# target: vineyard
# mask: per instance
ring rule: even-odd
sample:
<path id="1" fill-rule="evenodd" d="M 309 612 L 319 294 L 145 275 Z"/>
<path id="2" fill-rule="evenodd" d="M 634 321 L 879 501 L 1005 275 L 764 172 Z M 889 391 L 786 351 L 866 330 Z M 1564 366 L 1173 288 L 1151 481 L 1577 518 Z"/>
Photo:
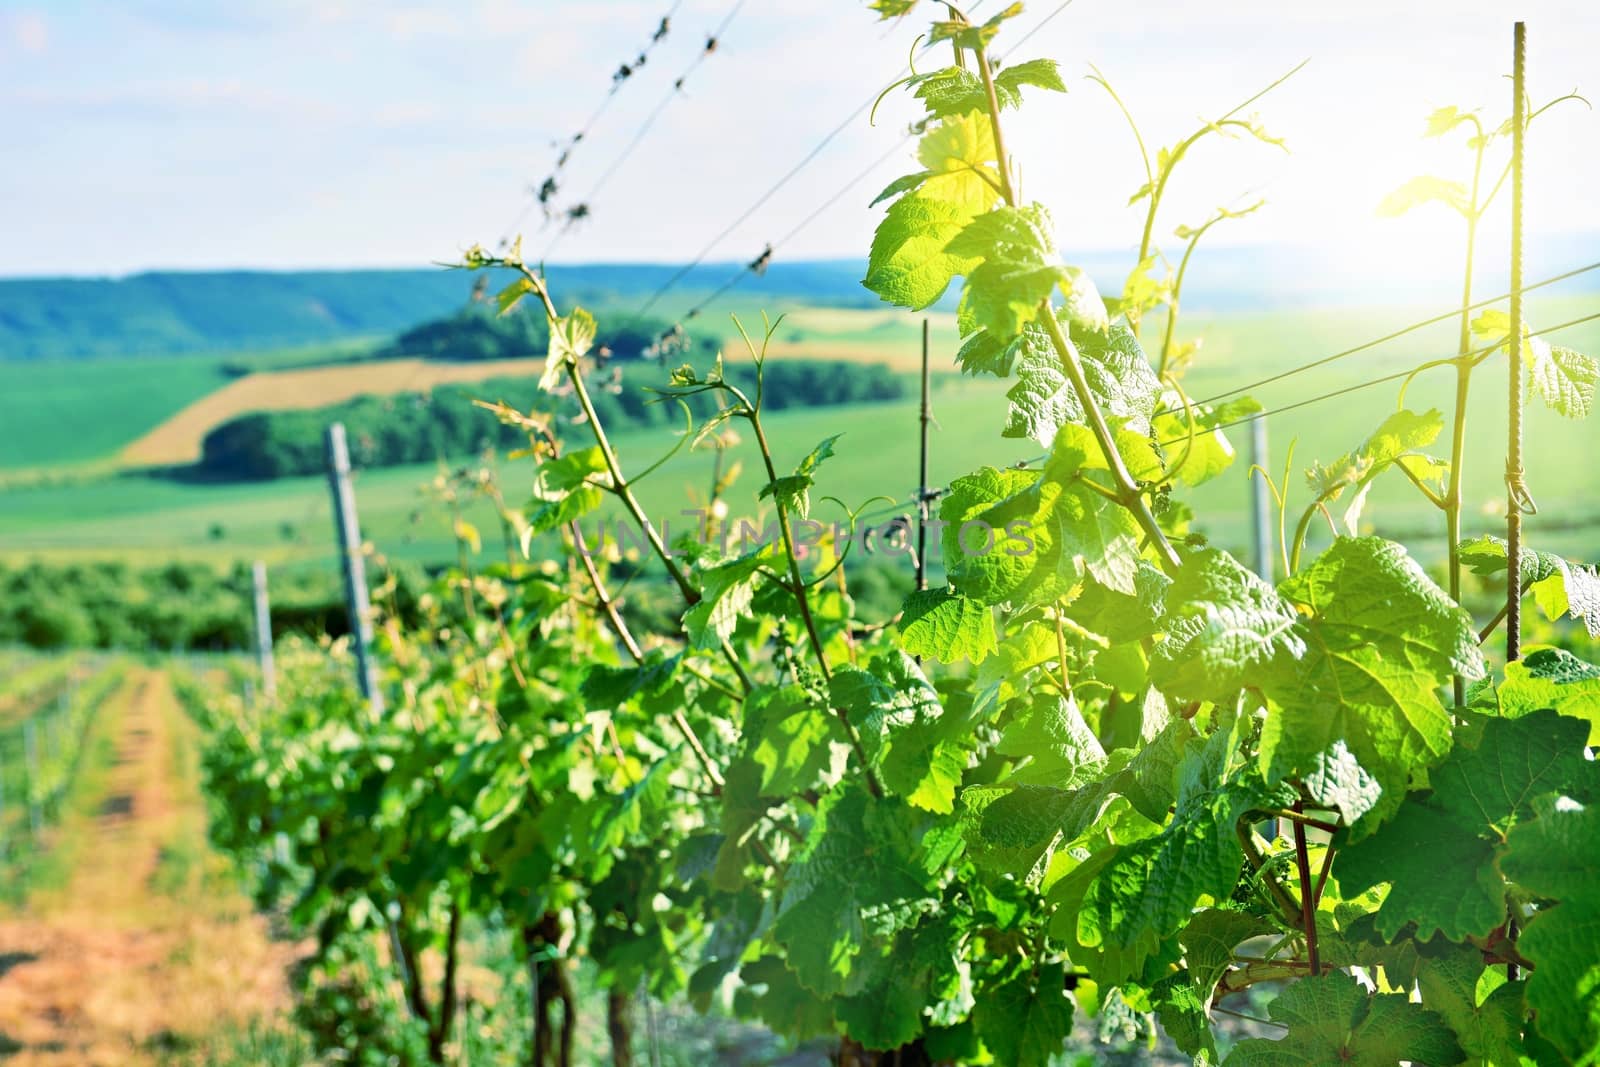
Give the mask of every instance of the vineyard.
<path id="1" fill-rule="evenodd" d="M 507 453 L 439 468 L 428 510 L 449 532 L 455 563 L 418 584 L 359 523 L 342 425 L 327 436 L 352 632 L 276 641 L 260 598 L 256 662 L 0 653 L 0 866 L 12 904 L 35 908 L 63 883 L 115 915 L 123 870 L 141 907 L 197 914 L 164 964 L 127 1060 L 91 1006 L 48 1035 L 11 1006 L 0 969 L 0 1030 L 79 1062 L 588 1065 L 709 1064 L 1056 1067 L 1063 1064 L 1596 1065 L 1600 1051 L 1600 570 L 1543 544 L 1536 499 L 1572 478 L 1533 437 L 1533 411 L 1577 423 L 1591 415 L 1600 362 L 1558 341 L 1597 314 L 1537 319 L 1524 296 L 1560 279 L 1523 278 L 1524 155 L 1546 113 L 1586 101 L 1531 93 L 1519 22 L 1504 115 L 1441 107 L 1424 132 L 1459 148 L 1462 179 L 1398 174 L 1382 213 L 1453 212 L 1463 243 L 1460 305 L 1364 345 L 1280 359 L 1254 384 L 1216 393 L 1181 300 L 1215 233 L 1259 207 L 1235 205 L 1178 226 L 1171 203 L 1192 154 L 1285 144 L 1253 110 L 1292 74 L 1160 147 L 1100 72 L 1071 91 L 1097 93 L 1127 119 L 1127 141 L 1076 146 L 1087 161 L 1135 151 L 1143 229 L 1119 292 L 1073 265 L 1009 138 L 1019 113 L 1069 88 L 1056 61 L 1029 56 L 1020 3 L 980 18 L 955 4 L 876 0 L 868 6 L 912 52 L 907 74 L 881 93 L 915 103 L 914 125 L 876 134 L 916 166 L 881 191 L 863 286 L 888 306 L 923 314 L 956 293 L 958 342 L 935 353 L 974 383 L 957 413 L 993 438 L 947 485 L 930 484 L 927 456 L 943 432 L 930 408 L 925 328 L 919 488 L 908 497 L 854 496 L 877 430 L 823 407 L 797 420 L 772 419 L 802 386 L 780 318 L 732 317 L 715 355 L 668 329 L 624 379 L 609 368 L 608 323 L 572 301 L 519 237 L 470 247 L 452 267 L 493 284 L 485 299 L 549 341 L 533 403 L 479 397 L 473 410 Z M 1252 393 L 1431 325 L 1455 335 L 1448 353 L 1266 408 Z M 1344 454 L 1243 457 L 1258 419 L 1335 404 L 1366 421 Z M 1204 503 L 1224 479 L 1261 495 L 1256 558 L 1238 559 L 1214 536 Z M 1503 504 L 1479 515 L 1466 461 L 1489 436 L 1505 465 Z M 716 460 L 690 501 L 669 508 L 660 472 L 694 452 Z M 1487 230 L 1505 216 L 1511 235 L 1509 292 L 1486 290 Z M 1411 546 L 1378 533 L 1375 515 L 1399 498 L 1429 525 Z M 18 930 L 0 923 L 0 953 L 47 953 Z M 1442 382 L 1453 402 L 1442 408 L 1407 400 Z M 653 438 L 621 432 L 647 417 L 677 432 Z M 537 204 L 553 211 L 563 157 Z M 773 428 L 832 427 L 800 441 Z"/>

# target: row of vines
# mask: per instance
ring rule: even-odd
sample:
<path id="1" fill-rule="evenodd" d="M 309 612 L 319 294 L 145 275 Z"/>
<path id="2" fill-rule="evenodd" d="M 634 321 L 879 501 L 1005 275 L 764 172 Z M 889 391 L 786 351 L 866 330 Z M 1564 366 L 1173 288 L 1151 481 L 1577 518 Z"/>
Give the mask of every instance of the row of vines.
<path id="1" fill-rule="evenodd" d="M 1015 380 L 996 430 L 1048 447 L 1036 464 L 972 470 L 937 503 L 945 575 L 890 618 L 858 618 L 845 564 L 853 542 L 809 525 L 831 508 L 849 531 L 866 508 L 825 497 L 828 467 L 849 461 L 846 438 L 824 440 L 793 470 L 778 469 L 767 435 L 763 335 L 744 337 L 753 375 L 685 364 L 658 387 L 662 402 L 715 403 L 689 437 L 701 443 L 735 428 L 756 442 L 770 538 L 724 551 L 724 507 L 669 545 L 634 491 L 651 469 L 617 453 L 590 395 L 595 319 L 561 305 L 534 264 L 473 248 L 462 266 L 515 272 L 498 301 L 549 321 L 546 389 L 568 391 L 583 417 L 568 422 L 499 405 L 494 414 L 527 434 L 533 500 L 505 513 L 526 535 L 563 534 L 560 559 L 476 566 L 471 552 L 420 601 L 419 624 L 402 629 L 376 589 L 376 647 L 389 709 L 377 717 L 350 687 L 341 648 L 288 652 L 279 702 L 247 713 L 216 702 L 208 764 L 221 841 L 261 866 L 261 892 L 319 940 L 303 1012 L 330 1051 L 362 1063 L 506 1060 L 567 1065 L 586 1016 L 607 1027 L 613 1063 L 634 1063 L 637 992 L 747 1019 L 793 1039 L 828 1037 L 841 1064 L 1049 1064 L 1062 1054 L 1078 1016 L 1164 1037 L 1198 1064 L 1593 1063 L 1600 1052 L 1600 768 L 1600 669 L 1553 645 L 1492 671 L 1499 619 L 1476 619 L 1461 605 L 1468 586 L 1506 582 L 1506 543 L 1462 536 L 1461 476 L 1471 376 L 1518 344 L 1531 394 L 1571 418 L 1588 414 L 1596 364 L 1533 336 L 1510 338 L 1502 311 L 1474 315 L 1470 253 L 1461 320 L 1456 411 L 1393 409 L 1351 453 L 1310 468 L 1309 493 L 1265 472 L 1283 515 L 1276 586 L 1207 541 L 1183 493 L 1229 469 L 1235 453 L 1220 428 L 1258 411 L 1252 401 L 1197 405 L 1182 386 L 1195 350 L 1173 332 L 1188 253 L 1229 211 L 1177 234 L 1185 250 L 1175 269 L 1153 239 L 1167 183 L 1197 141 L 1231 134 L 1276 143 L 1254 118 L 1231 114 L 1145 160 L 1147 221 L 1135 270 L 1112 299 L 1061 260 L 1048 212 L 1023 196 L 1004 134 L 1025 94 L 1065 91 L 1054 62 L 994 63 L 990 52 L 1020 4 L 980 24 L 944 4 L 930 34 L 955 60 L 902 83 L 923 107 L 917 170 L 890 185 L 864 284 L 892 305 L 927 308 L 959 277 L 963 370 Z M 681 606 L 681 627 L 643 634 L 581 519 L 625 514 Z M 1437 508 L 1451 547 L 1441 588 L 1399 543 L 1356 533 L 1367 491 L 1377 478 L 1404 479 Z M 1444 200 L 1474 233 L 1500 186 L 1489 179 L 1513 128 L 1448 108 L 1429 119 L 1430 135 L 1468 135 L 1473 183 L 1410 182 L 1395 205 Z M 1577 562 L 1524 550 L 1515 579 L 1547 619 L 1597 629 L 1600 578 Z M 1318 554 L 1310 533 L 1325 517 L 1337 536 Z M 877 0 L 885 18 L 906 15 L 915 0 Z M 604 996 L 577 992 L 578 963 Z"/>
<path id="2" fill-rule="evenodd" d="M 49 847 L 51 830 L 62 818 L 67 798 L 81 770 L 88 733 L 98 709 L 123 680 L 124 664 L 101 657 L 40 656 L 23 650 L 0 650 L 0 888 L 7 899 L 26 889 L 29 877 Z"/>

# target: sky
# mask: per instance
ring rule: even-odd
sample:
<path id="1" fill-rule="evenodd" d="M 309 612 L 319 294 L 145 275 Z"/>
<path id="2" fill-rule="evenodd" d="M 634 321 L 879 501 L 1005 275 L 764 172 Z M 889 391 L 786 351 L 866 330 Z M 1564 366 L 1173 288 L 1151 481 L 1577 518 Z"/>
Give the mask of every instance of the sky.
<path id="1" fill-rule="evenodd" d="M 114 0 L 0 0 L 0 275 L 116 275 L 150 269 L 414 266 L 454 258 L 475 240 L 490 246 L 518 219 L 565 139 L 605 100 L 617 65 L 638 53 L 674 0 Z M 1057 58 L 1071 86 L 1067 96 L 1037 94 L 1009 128 L 1025 195 L 1048 204 L 1066 251 L 1135 246 L 1143 215 L 1127 199 L 1145 180 L 1132 135 L 1108 94 L 1085 78 L 1095 64 L 1120 92 L 1153 151 L 1230 109 L 1305 59 L 1304 69 L 1249 109 L 1292 150 L 1211 138 L 1181 168 L 1157 226 L 1158 239 L 1222 206 L 1268 201 L 1259 213 L 1214 231 L 1217 244 L 1283 243 L 1320 249 L 1320 269 L 1358 274 L 1374 262 L 1453 274 L 1461 222 L 1436 206 L 1395 221 L 1374 213 L 1384 194 L 1414 174 L 1470 177 L 1462 136 L 1424 142 L 1423 119 L 1445 103 L 1480 109 L 1495 124 L 1508 113 L 1512 18 L 1529 21 L 1529 89 L 1536 103 L 1578 88 L 1600 96 L 1600 7 L 1586 1 L 1286 4 L 1279 0 L 1075 0 L 1039 29 L 1059 0 L 1030 0 L 995 48 L 1036 30 L 1010 59 Z M 588 202 L 592 217 L 559 238 L 533 211 L 522 222 L 526 252 L 560 262 L 686 262 L 858 107 L 897 77 L 932 8 L 884 25 L 857 0 L 679 1 L 667 36 L 616 94 L 564 170 L 560 203 Z M 880 212 L 867 204 L 888 180 L 917 168 L 903 130 L 914 112 L 896 92 L 871 124 L 862 115 L 708 255 L 711 260 L 747 261 L 838 196 L 779 249 L 784 259 L 863 257 Z M 1541 236 L 1600 230 L 1600 113 L 1572 103 L 1541 117 L 1531 138 L 1528 201 L 1530 272 L 1572 264 L 1540 261 Z M 592 187 L 657 108 L 660 117 L 597 195 Z M 733 12 L 715 52 L 696 64 L 708 34 Z M 1504 241 L 1499 220 L 1488 225 L 1486 246 Z M 943 49 L 920 64 L 946 63 Z"/>

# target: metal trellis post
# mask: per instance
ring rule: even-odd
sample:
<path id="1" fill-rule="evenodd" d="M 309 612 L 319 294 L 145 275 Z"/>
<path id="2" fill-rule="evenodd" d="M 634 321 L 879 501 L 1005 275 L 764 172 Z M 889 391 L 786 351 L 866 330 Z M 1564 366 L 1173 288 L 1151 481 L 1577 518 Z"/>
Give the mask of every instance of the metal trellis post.
<path id="1" fill-rule="evenodd" d="M 252 570 L 252 583 L 256 650 L 264 700 L 269 703 L 274 702 L 276 694 L 275 667 L 273 652 L 273 635 L 271 621 L 266 568 L 264 561 L 255 560 Z"/>
<path id="2" fill-rule="evenodd" d="M 1509 434 L 1506 470 L 1508 493 L 1507 522 L 1507 661 L 1520 659 L 1521 550 L 1522 515 L 1535 510 L 1524 480 L 1523 457 L 1523 382 L 1522 345 L 1524 325 L 1522 290 L 1523 264 L 1523 222 L 1526 114 L 1525 68 L 1526 46 L 1525 22 L 1517 21 L 1514 26 L 1512 151 L 1511 170 L 1511 235 L 1509 365 Z"/>
<path id="3" fill-rule="evenodd" d="M 326 447 L 336 529 L 342 560 L 346 599 L 353 649 L 356 659 L 358 684 L 363 695 L 369 702 L 374 715 L 381 715 L 384 709 L 383 695 L 378 685 L 371 649 L 373 636 L 361 538 L 354 494 L 350 477 L 351 471 L 346 434 L 343 424 L 334 422 L 326 430 Z"/>

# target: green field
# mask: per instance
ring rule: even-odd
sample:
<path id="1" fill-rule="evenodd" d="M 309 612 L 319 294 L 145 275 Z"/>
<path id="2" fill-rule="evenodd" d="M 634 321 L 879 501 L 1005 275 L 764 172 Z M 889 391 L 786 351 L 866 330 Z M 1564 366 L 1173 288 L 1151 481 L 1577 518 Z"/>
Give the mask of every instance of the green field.
<path id="1" fill-rule="evenodd" d="M 55 468 L 81 467 L 99 461 L 108 465 L 120 449 L 191 403 L 224 386 L 232 377 L 228 369 L 275 370 L 345 358 L 371 347 L 371 339 L 239 353 L 21 361 L 0 359 L 0 472 L 25 470 L 37 475 Z"/>
<path id="2" fill-rule="evenodd" d="M 74 464 L 107 458 L 127 443 L 187 404 L 215 390 L 228 381 L 220 359 L 200 356 L 101 358 L 76 361 L 0 362 L 0 470 Z"/>
<path id="3" fill-rule="evenodd" d="M 0 511 L 0 551 L 8 555 L 121 556 L 150 561 L 178 555 L 225 560 L 260 555 L 286 566 L 322 566 L 330 563 L 334 545 L 325 484 L 317 477 L 258 484 L 191 484 L 125 475 L 10 490 Z M 1186 383 L 1197 400 L 1355 344 L 1421 316 L 1398 309 L 1193 317 L 1185 323 L 1206 342 Z M 833 494 L 856 505 L 879 494 L 906 499 L 916 482 L 916 405 L 911 401 L 867 407 L 773 414 L 769 428 L 783 463 L 794 463 L 826 435 L 844 432 L 838 455 L 823 468 L 816 495 Z M 1600 423 L 1564 421 L 1534 404 L 1527 420 L 1528 462 L 1541 512 L 1528 521 L 1533 544 L 1585 557 L 1593 555 L 1592 524 L 1600 521 L 1600 472 L 1586 459 L 1600 451 Z M 937 484 L 983 463 L 1000 464 L 1038 454 L 1039 446 L 997 436 L 1004 417 L 1003 383 L 947 375 L 937 378 L 931 476 Z M 362 472 L 358 484 L 364 528 L 380 550 L 397 558 L 431 562 L 454 558 L 454 542 L 442 508 L 427 506 L 418 489 L 437 472 L 426 466 Z M 1395 405 L 1396 385 L 1387 385 L 1273 416 L 1269 422 L 1273 468 L 1280 472 L 1291 441 L 1296 445 L 1293 490 L 1302 495 L 1304 466 L 1355 448 Z M 1468 530 L 1503 528 L 1494 510 L 1504 496 L 1502 477 L 1506 415 L 1504 371 L 1490 362 L 1477 376 L 1467 460 Z M 1388 373 L 1454 350 L 1454 328 L 1446 323 L 1315 371 L 1260 389 L 1256 394 L 1269 409 Z M 794 317 L 801 347 L 822 351 L 847 330 L 891 356 L 916 341 L 916 321 L 886 319 L 874 313 L 815 310 Z M 710 454 L 684 452 L 654 473 L 640 491 L 651 512 L 668 518 L 703 501 L 710 475 Z M 1440 525 L 1435 511 L 1397 476 L 1376 486 L 1367 513 L 1381 531 L 1427 539 Z M 1206 532 L 1227 546 L 1245 547 L 1246 464 L 1195 493 L 1196 510 L 1209 516 Z M 626 467 L 639 471 L 672 446 L 671 433 L 655 431 L 617 435 Z M 1448 409 L 1454 375 L 1439 369 L 1416 381 L 1407 405 Z M 1564 321 L 1595 310 L 1593 297 L 1533 302 L 1534 324 Z M 754 514 L 758 459 L 747 441 L 737 452 L 746 472 L 731 503 L 736 511 Z M 1559 342 L 1592 352 L 1600 349 L 1600 324 L 1559 334 Z M 486 537 L 485 552 L 498 552 L 497 524 L 486 504 L 469 510 Z M 502 470 L 509 497 L 516 501 L 526 495 L 526 465 L 508 464 Z M 949 339 L 936 347 L 937 366 L 951 359 Z M 582 441 L 583 428 L 570 427 L 568 439 Z"/>

